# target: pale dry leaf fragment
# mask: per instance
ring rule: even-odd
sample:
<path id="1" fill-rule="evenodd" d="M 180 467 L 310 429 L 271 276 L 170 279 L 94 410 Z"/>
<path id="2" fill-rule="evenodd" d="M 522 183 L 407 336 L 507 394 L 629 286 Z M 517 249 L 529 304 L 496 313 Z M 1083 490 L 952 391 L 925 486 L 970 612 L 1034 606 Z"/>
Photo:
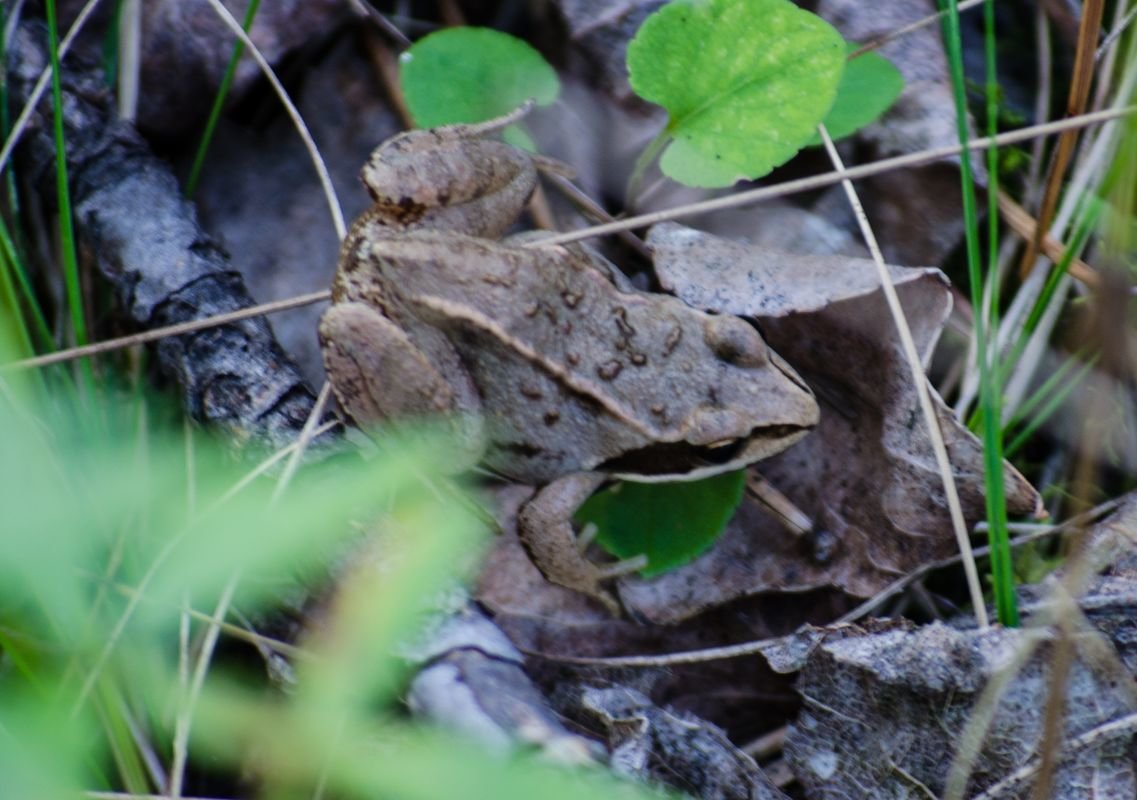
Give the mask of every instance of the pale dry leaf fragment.
<path id="1" fill-rule="evenodd" d="M 805 703 L 800 717 L 786 735 L 786 756 L 807 797 L 820 799 L 858 797 L 924 798 L 942 796 L 950 762 L 984 685 L 1011 659 L 1027 637 L 1041 634 L 1017 629 L 957 630 L 938 623 L 922 628 L 823 640 L 810 654 L 798 682 Z M 990 727 L 972 769 L 967 797 L 993 785 L 1031 763 L 1041 734 L 1051 640 L 1045 639 L 999 698 Z M 1092 746 L 1068 753 L 1061 761 L 1054 779 L 1054 797 L 1063 800 L 1136 796 L 1137 787 L 1131 729 L 1099 737 Z M 1066 737 L 1070 742 L 1134 711 L 1113 678 L 1079 660 L 1073 666 L 1067 688 Z M 1029 793 L 1030 780 L 1003 797 L 1025 797 Z"/>
<path id="2" fill-rule="evenodd" d="M 917 396 L 871 262 L 862 259 L 789 255 L 728 241 L 673 224 L 654 227 L 649 236 L 661 284 L 696 308 L 757 318 L 770 346 L 794 367 L 816 392 L 822 411 L 819 426 L 798 445 L 753 467 L 813 520 L 813 531 L 796 537 L 748 497 L 716 546 L 693 563 L 650 581 L 626 580 L 620 587 L 624 604 L 649 620 L 673 622 L 743 595 L 831 586 L 857 596 L 869 596 L 921 564 L 951 555 L 956 547 L 930 443 L 919 412 Z M 947 280 L 937 269 L 891 268 L 920 356 L 926 363 L 951 306 Z M 981 445 L 933 394 L 967 519 L 974 521 L 984 517 Z M 1007 464 L 1005 484 L 1011 514 L 1035 513 L 1039 496 L 1018 472 Z"/>

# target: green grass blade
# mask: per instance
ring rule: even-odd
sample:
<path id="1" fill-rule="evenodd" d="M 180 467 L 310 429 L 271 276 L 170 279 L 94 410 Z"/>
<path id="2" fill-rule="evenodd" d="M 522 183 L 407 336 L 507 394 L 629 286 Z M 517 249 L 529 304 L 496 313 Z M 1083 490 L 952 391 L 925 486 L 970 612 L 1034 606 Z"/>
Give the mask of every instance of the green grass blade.
<path id="1" fill-rule="evenodd" d="M 215 96 L 206 125 L 199 143 L 185 188 L 185 196 L 192 196 L 196 190 L 211 141 L 225 102 L 235 76 L 237 66 L 244 52 L 245 44 L 240 38 L 235 43 L 222 81 Z M 260 0 L 251 0 L 242 23 L 243 30 L 247 33 L 250 29 L 260 5 Z"/>
<path id="2" fill-rule="evenodd" d="M 45 5 L 49 34 L 49 48 L 52 71 L 53 127 L 56 150 L 55 160 L 60 232 L 60 245 L 68 305 L 76 344 L 80 346 L 87 344 L 89 340 L 82 302 L 82 295 L 74 236 L 71 202 L 69 192 L 63 119 L 63 109 L 60 62 L 58 51 L 59 40 L 55 0 L 47 0 Z"/>
<path id="3" fill-rule="evenodd" d="M 0 322 L 15 345 L 18 357 L 25 357 L 34 353 L 32 342 L 12 278 L 14 267 L 4 253 L 0 249 Z M 6 228 L 0 221 L 0 229 Z"/>
<path id="4" fill-rule="evenodd" d="M 22 339 L 27 339 L 30 349 L 31 344 L 26 322 L 23 318 L 23 307 L 28 309 L 33 332 L 41 347 L 48 351 L 54 349 L 54 343 L 50 330 L 8 228 L 4 220 L 0 218 L 0 275 L 0 279 L 10 287 L 13 299 L 12 312 L 19 315 Z M 16 288 L 20 294 L 17 298 Z M 14 278 L 15 285 L 11 284 Z"/>
<path id="5" fill-rule="evenodd" d="M 966 249 L 972 306 L 975 310 L 975 334 L 980 380 L 980 401 L 982 438 L 984 446 L 985 489 L 994 595 L 998 619 L 1003 625 L 1018 626 L 1018 616 L 1007 526 L 1000 419 L 1001 393 L 998 383 L 998 371 L 993 368 L 988 338 L 989 319 L 985 311 L 977 204 L 973 173 L 969 157 L 965 156 L 960 160 L 964 217 L 966 225 Z M 966 146 L 970 139 L 958 9 L 956 0 L 941 1 L 941 7 L 947 5 L 943 25 L 956 106 L 958 135 L 961 145 Z M 994 34 L 989 25 L 985 35 L 989 40 Z M 994 68 L 992 61 L 988 66 L 989 76 Z"/>
<path id="6" fill-rule="evenodd" d="M 14 332 L 30 355 L 35 351 L 30 348 L 27 321 L 24 317 L 24 307 L 29 311 L 35 335 L 43 349 L 54 349 L 54 342 L 39 303 L 33 291 L 6 219 L 0 217 L 0 279 L 5 285 L 0 287 L 0 300 L 10 312 L 9 318 L 17 320 L 18 329 Z M 7 194 L 7 208 L 15 219 L 18 215 L 19 204 L 14 170 L 10 162 L 3 167 L 2 180 Z M 9 96 L 7 81 L 0 81 L 0 134 L 6 139 L 10 131 Z M 5 30 L 8 22 L 8 8 L 0 6 L 0 30 Z M 0 63 L 7 63 L 8 55 L 5 42 L 0 36 Z M 14 278 L 19 291 L 17 300 L 12 284 Z"/>
<path id="7" fill-rule="evenodd" d="M 1093 232 L 1101 205 L 1097 202 L 1084 205 L 1074 229 L 1074 235 L 1062 257 L 1049 273 L 1043 287 L 1029 313 L 1017 340 L 1000 365 L 1000 382 L 1005 381 L 1026 348 L 1033 333 L 1044 315 L 1049 304 L 1056 293 L 1062 278 L 1066 275 L 1075 257 L 1082 252 L 1090 236 Z M 978 424 L 977 416 L 969 420 L 969 427 L 976 428 Z"/>
<path id="8" fill-rule="evenodd" d="M 1020 624 L 1014 588 L 1015 582 L 1004 492 L 1003 467 L 1004 460 L 1002 428 L 1002 384 L 1000 371 L 992 364 L 988 370 L 985 409 L 985 485 L 995 595 L 998 618 L 1003 625 L 1012 627 Z M 998 267 L 1000 216 L 998 212 L 999 176 L 999 152 L 997 147 L 987 149 L 988 213 L 988 279 L 990 306 L 986 313 L 988 330 L 998 330 L 1000 309 Z M 985 90 L 986 98 L 987 136 L 997 136 L 999 115 L 998 100 L 1000 96 L 997 69 L 994 0 L 987 0 L 984 5 Z"/>
<path id="9" fill-rule="evenodd" d="M 1006 454 L 1009 456 L 1018 451 L 1034 434 L 1065 402 L 1073 391 L 1086 376 L 1096 363 L 1096 359 L 1083 363 L 1071 380 L 1067 380 L 1068 375 L 1080 362 L 1073 358 L 1068 358 L 1022 405 L 1016 419 L 1007 425 L 1008 432 L 1022 420 L 1029 418 L 1029 421 L 1006 447 Z M 1038 412 L 1034 414 L 1035 408 L 1040 406 Z"/>

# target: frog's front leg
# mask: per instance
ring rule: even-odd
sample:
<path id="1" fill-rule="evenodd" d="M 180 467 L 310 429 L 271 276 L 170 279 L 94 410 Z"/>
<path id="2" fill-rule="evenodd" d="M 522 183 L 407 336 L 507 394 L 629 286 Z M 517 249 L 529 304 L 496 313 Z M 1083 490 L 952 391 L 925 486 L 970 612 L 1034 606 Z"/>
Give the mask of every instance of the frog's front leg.
<path id="1" fill-rule="evenodd" d="M 621 606 L 612 594 L 601 588 L 601 583 L 641 569 L 645 561 L 643 556 L 603 566 L 597 565 L 586 558 L 583 551 L 587 543 L 578 538 L 572 526 L 572 517 L 581 504 L 603 484 L 608 477 L 600 473 L 574 473 L 558 479 L 539 490 L 518 513 L 518 534 L 531 559 L 549 581 L 597 598 L 617 615 Z"/>
<path id="2" fill-rule="evenodd" d="M 452 415 L 460 426 L 461 444 L 470 451 L 468 461 L 476 461 L 481 447 L 480 417 L 468 392 L 461 392 L 438 368 L 432 359 L 412 341 L 406 332 L 371 306 L 360 302 L 334 303 L 321 318 L 318 332 L 327 374 L 342 407 L 358 425 L 367 426 L 386 421 L 435 415 Z"/>

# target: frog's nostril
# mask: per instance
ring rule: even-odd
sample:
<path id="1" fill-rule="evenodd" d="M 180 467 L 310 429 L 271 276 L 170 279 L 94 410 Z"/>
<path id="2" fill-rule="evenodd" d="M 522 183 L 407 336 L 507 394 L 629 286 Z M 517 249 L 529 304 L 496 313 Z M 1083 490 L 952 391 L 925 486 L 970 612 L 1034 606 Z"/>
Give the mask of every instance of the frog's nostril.
<path id="1" fill-rule="evenodd" d="M 715 354 L 722 360 L 739 367 L 758 368 L 765 366 L 768 362 L 768 352 L 766 344 L 758 332 L 742 319 L 729 315 L 707 316 L 704 326 L 705 341 Z"/>

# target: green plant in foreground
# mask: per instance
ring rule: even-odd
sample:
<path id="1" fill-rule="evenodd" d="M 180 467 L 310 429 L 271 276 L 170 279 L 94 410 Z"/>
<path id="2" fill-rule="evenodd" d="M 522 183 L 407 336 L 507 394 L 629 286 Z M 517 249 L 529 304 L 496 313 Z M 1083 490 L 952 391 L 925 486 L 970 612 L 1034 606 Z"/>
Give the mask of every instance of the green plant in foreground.
<path id="1" fill-rule="evenodd" d="M 102 435 L 74 417 L 49 418 L 43 399 L 9 373 L 0 377 L 0 491 L 4 533 L 0 541 L 0 772 L 4 797 L 77 797 L 86 790 L 164 792 L 169 787 L 153 785 L 143 765 L 152 754 L 169 770 L 179 731 L 189 731 L 191 760 L 216 783 L 253 767 L 268 796 L 311 796 L 321 784 L 337 796 L 410 796 L 423 798 L 642 797 L 646 793 L 597 770 L 570 773 L 520 756 L 492 759 L 474 745 L 400 719 L 396 700 L 408 667 L 391 654 L 417 628 L 436 595 L 451 584 L 486 541 L 486 532 L 445 477 L 436 454 L 446 452 L 428 432 L 402 437 L 384 431 L 384 453 L 370 463 L 305 467 L 276 498 L 276 478 L 261 478 L 229 496 L 245 472 L 226 451 L 199 435 L 192 442 L 160 431 L 133 429 Z M 179 649 L 202 638 L 201 612 L 240 621 L 272 606 L 299 583 L 324 578 L 348 546 L 359 547 L 355 522 L 367 523 L 367 546 L 384 566 L 376 571 L 370 558 L 344 569 L 332 603 L 294 661 L 296 683 L 287 694 L 267 692 L 264 686 L 213 664 L 199 694 L 179 677 Z"/>

